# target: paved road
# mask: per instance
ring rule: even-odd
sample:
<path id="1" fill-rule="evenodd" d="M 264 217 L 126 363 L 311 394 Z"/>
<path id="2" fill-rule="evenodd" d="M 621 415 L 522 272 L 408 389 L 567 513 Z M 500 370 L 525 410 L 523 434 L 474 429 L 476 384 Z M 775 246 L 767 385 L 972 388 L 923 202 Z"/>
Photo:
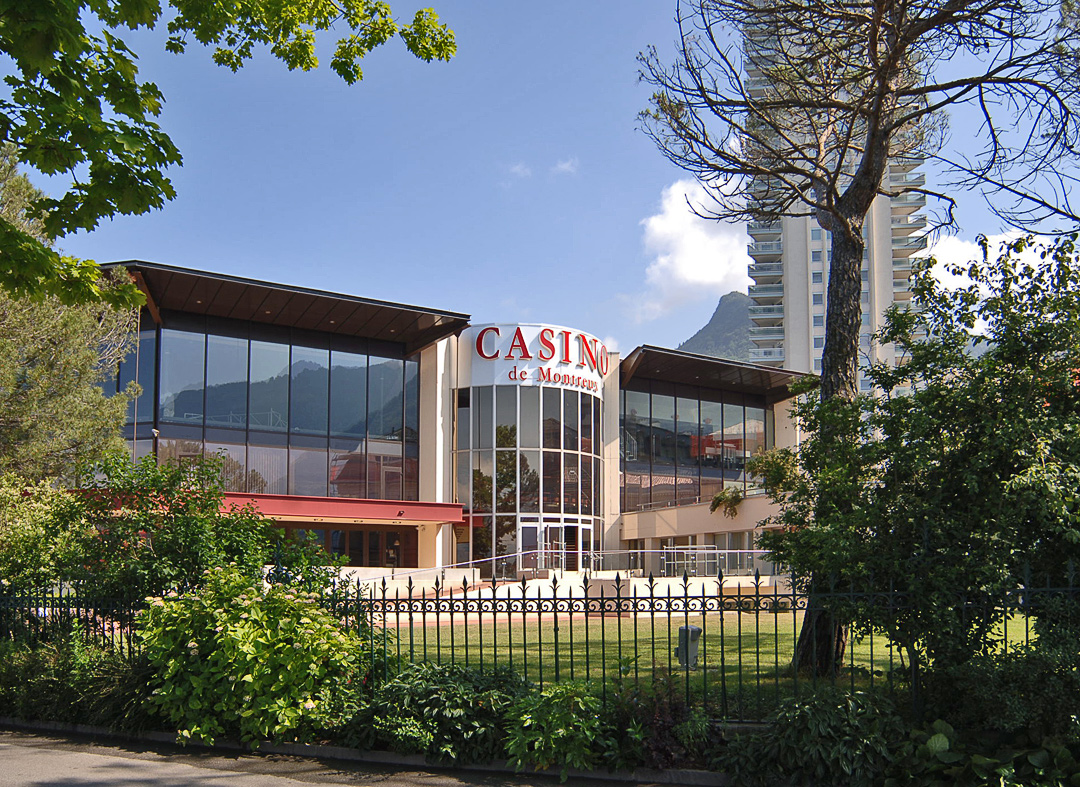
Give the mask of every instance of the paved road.
<path id="1" fill-rule="evenodd" d="M 90 738 L 50 736 L 22 732 L 0 731 L 0 787 L 133 787 L 138 784 L 159 787 L 291 787 L 316 784 L 361 787 L 557 787 L 557 780 L 539 776 L 472 773 L 459 771 L 422 771 L 291 756 L 209 752 L 157 744 L 101 742 Z M 566 787 L 610 787 L 616 783 L 592 779 L 566 782 Z"/>

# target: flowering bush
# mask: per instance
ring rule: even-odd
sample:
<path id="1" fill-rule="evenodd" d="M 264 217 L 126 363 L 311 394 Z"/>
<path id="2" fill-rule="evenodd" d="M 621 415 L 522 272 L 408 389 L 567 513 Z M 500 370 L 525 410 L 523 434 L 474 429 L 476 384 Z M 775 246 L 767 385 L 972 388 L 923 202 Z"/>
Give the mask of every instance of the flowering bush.
<path id="1" fill-rule="evenodd" d="M 339 725 L 350 715 L 345 708 L 349 687 L 356 684 L 362 668 L 361 643 L 355 635 L 342 631 L 337 622 L 318 605 L 315 596 L 285 586 L 257 587 L 235 565 L 216 572 L 206 571 L 202 587 L 187 594 L 148 598 L 149 607 L 139 614 L 138 629 L 149 662 L 156 672 L 151 704 L 161 716 L 176 726 L 179 740 L 195 739 L 210 743 L 219 735 L 238 736 L 243 742 L 256 743 L 269 738 L 302 737 L 306 731 Z"/>

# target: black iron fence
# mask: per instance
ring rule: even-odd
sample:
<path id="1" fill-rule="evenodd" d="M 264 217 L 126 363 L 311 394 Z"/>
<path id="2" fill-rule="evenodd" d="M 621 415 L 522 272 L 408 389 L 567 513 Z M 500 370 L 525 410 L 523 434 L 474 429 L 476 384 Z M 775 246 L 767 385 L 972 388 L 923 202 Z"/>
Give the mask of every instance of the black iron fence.
<path id="1" fill-rule="evenodd" d="M 540 686 L 567 680 L 592 680 L 604 700 L 624 690 L 667 691 L 724 719 L 743 720 L 761 719 L 778 701 L 831 684 L 853 689 L 884 690 L 903 701 L 918 701 L 919 668 L 882 633 L 852 631 L 842 662 L 833 669 L 793 669 L 792 662 L 804 618 L 818 610 L 903 609 L 908 602 L 903 593 L 829 592 L 810 597 L 756 577 L 710 579 L 592 579 L 568 584 L 556 579 L 421 586 L 412 582 L 340 583 L 325 593 L 324 604 L 347 628 L 357 632 L 369 648 L 387 655 L 376 660 L 376 679 L 388 677 L 410 663 L 426 661 L 460 664 L 483 670 L 497 666 L 511 667 Z M 100 644 L 133 653 L 138 646 L 134 631 L 137 606 L 102 602 L 70 587 L 41 593 L 0 595 L 0 637 L 34 640 L 71 627 Z M 1018 589 L 993 601 L 958 602 L 960 614 L 981 615 L 997 648 L 1007 650 L 1032 641 L 1032 616 L 1050 594 L 1076 599 L 1077 588 Z"/>

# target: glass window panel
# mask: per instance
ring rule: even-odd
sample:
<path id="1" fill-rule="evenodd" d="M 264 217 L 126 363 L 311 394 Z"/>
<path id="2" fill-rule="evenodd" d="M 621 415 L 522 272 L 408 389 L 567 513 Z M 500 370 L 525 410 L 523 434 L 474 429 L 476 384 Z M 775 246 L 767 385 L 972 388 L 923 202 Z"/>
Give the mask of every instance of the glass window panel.
<path id="1" fill-rule="evenodd" d="M 273 446 L 248 445 L 248 487 L 250 493 L 287 494 L 288 456 L 288 451 L 285 447 Z"/>
<path id="2" fill-rule="evenodd" d="M 128 423 L 152 423 L 154 419 L 154 401 L 156 366 L 156 330 L 139 330 L 137 346 L 118 367 L 118 390 L 123 392 L 131 381 L 137 383 L 141 389 L 140 395 L 128 403 L 126 419 Z M 107 395 L 113 395 L 114 391 L 110 390 Z"/>
<path id="3" fill-rule="evenodd" d="M 636 391 L 625 391 L 624 404 L 622 415 L 621 446 L 623 457 L 623 490 L 625 511 L 637 510 L 650 503 L 651 474 L 649 453 L 650 429 L 650 398 L 648 393 Z"/>
<path id="4" fill-rule="evenodd" d="M 515 448 L 517 444 L 517 404 L 516 400 L 517 392 L 516 387 L 510 386 L 496 386 L 495 430 L 496 448 Z"/>
<path id="5" fill-rule="evenodd" d="M 592 397 L 593 403 L 594 447 L 594 453 L 601 454 L 603 450 L 603 424 L 601 414 L 601 405 L 599 397 Z"/>
<path id="6" fill-rule="evenodd" d="M 497 450 L 496 455 L 496 473 L 495 477 L 496 487 L 495 495 L 496 511 L 502 513 L 514 513 L 517 509 L 517 453 L 513 450 Z"/>
<path id="7" fill-rule="evenodd" d="M 224 490 L 231 492 L 240 492 L 261 493 L 261 489 L 249 489 L 250 482 L 247 473 L 245 445 L 239 444 L 227 444 L 206 442 L 204 452 L 206 457 L 216 457 L 221 464 L 221 478 Z"/>
<path id="8" fill-rule="evenodd" d="M 403 436 L 404 420 L 404 366 L 401 360 L 372 357 L 369 370 L 369 381 L 368 430 L 370 438 L 401 441 Z"/>
<path id="9" fill-rule="evenodd" d="M 493 525 L 491 516 L 478 516 L 473 519 L 473 530 L 472 559 L 480 574 L 481 578 L 490 579 L 492 575 L 492 529 Z"/>
<path id="10" fill-rule="evenodd" d="M 332 351 L 330 357 L 330 433 L 335 436 L 355 437 L 362 440 L 366 437 L 367 401 L 367 383 L 368 359 L 366 355 L 336 351 Z"/>
<path id="11" fill-rule="evenodd" d="M 578 413 L 579 407 L 579 393 L 574 391 L 563 391 L 563 413 L 564 439 L 563 446 L 564 450 L 579 451 L 579 417 Z"/>
<path id="12" fill-rule="evenodd" d="M 162 438 L 158 440 L 158 464 L 169 464 L 181 466 L 198 461 L 203 456 L 203 444 L 201 440 Z"/>
<path id="13" fill-rule="evenodd" d="M 745 411 L 746 416 L 745 425 L 746 454 L 747 458 L 764 451 L 766 442 L 765 413 L 764 408 L 754 407 L 747 407 Z M 761 477 L 748 476 L 748 486 L 752 488 L 761 488 Z"/>
<path id="14" fill-rule="evenodd" d="M 291 446 L 289 450 L 289 474 L 288 493 L 295 495 L 327 496 L 328 469 L 327 471 L 328 458 L 326 449 Z"/>
<path id="15" fill-rule="evenodd" d="M 744 412 L 741 405 L 724 403 L 724 471 L 725 485 L 732 486 L 740 486 L 744 483 L 745 457 Z"/>
<path id="16" fill-rule="evenodd" d="M 540 388 L 533 386 L 523 386 L 520 390 L 519 440 L 521 448 L 540 448 Z"/>
<path id="17" fill-rule="evenodd" d="M 368 531 L 366 535 L 367 546 L 368 548 L 367 565 L 373 567 L 380 567 L 383 565 L 382 542 L 382 533 L 379 531 Z"/>
<path id="18" fill-rule="evenodd" d="M 466 388 L 457 390 L 456 425 L 456 448 L 461 450 L 470 448 L 470 389 Z"/>
<path id="19" fill-rule="evenodd" d="M 517 551 L 517 519 L 513 516 L 496 516 L 495 521 L 495 555 L 500 556 L 515 555 Z M 516 578 L 516 558 L 506 558 L 497 561 L 496 569 L 500 577 L 510 579 Z"/>
<path id="20" fill-rule="evenodd" d="M 203 418 L 204 377 L 205 367 L 205 335 L 166 329 L 161 330 L 161 345 L 160 416 L 162 421 L 179 423 L 202 424 Z"/>
<path id="21" fill-rule="evenodd" d="M 242 429 L 247 427 L 248 347 L 247 339 L 225 336 L 209 335 L 207 339 L 207 352 L 206 425 L 211 426 L 222 426 Z"/>
<path id="22" fill-rule="evenodd" d="M 467 512 L 471 510 L 470 481 L 471 468 L 469 452 L 455 452 L 454 456 L 455 462 L 455 501 L 463 506 L 463 510 Z"/>
<path id="23" fill-rule="evenodd" d="M 654 473 L 658 466 L 675 466 L 675 398 L 669 395 L 655 394 L 652 397 L 652 419 L 651 454 Z"/>
<path id="24" fill-rule="evenodd" d="M 544 448 L 561 448 L 561 390 L 554 388 L 544 388 L 542 396 L 542 432 Z"/>
<path id="25" fill-rule="evenodd" d="M 420 396 L 419 363 L 415 361 L 407 360 L 404 363 L 405 391 L 405 429 L 406 441 L 419 441 L 419 400 Z"/>
<path id="26" fill-rule="evenodd" d="M 473 389 L 473 437 L 472 444 L 474 448 L 488 449 L 493 447 L 492 441 L 493 415 L 492 411 L 493 405 L 492 398 L 494 390 L 490 387 L 479 387 Z"/>
<path id="27" fill-rule="evenodd" d="M 770 407 L 765 409 L 765 445 L 766 451 L 775 447 L 775 415 L 773 407 Z"/>
<path id="28" fill-rule="evenodd" d="M 390 567 L 398 567 L 403 565 L 403 559 L 401 538 L 400 533 L 393 531 L 384 532 L 385 545 L 384 558 L 384 565 Z"/>
<path id="29" fill-rule="evenodd" d="M 390 440 L 381 440 L 371 439 L 368 444 L 367 497 L 374 499 L 389 499 L 398 500 L 402 499 L 404 482 L 403 447 L 401 443 Z"/>
<path id="30" fill-rule="evenodd" d="M 592 476 L 593 488 L 593 513 L 598 516 L 603 514 L 602 501 L 602 485 L 601 462 L 599 458 L 593 458 L 592 462 L 593 470 Z"/>
<path id="31" fill-rule="evenodd" d="M 405 439 L 403 463 L 403 487 L 401 500 L 419 500 L 419 363 L 415 361 L 405 361 Z"/>
<path id="32" fill-rule="evenodd" d="M 522 568 L 531 569 L 538 567 L 538 535 L 536 526 L 522 526 L 520 529 L 520 543 L 519 548 L 522 553 L 521 560 Z"/>
<path id="33" fill-rule="evenodd" d="M 338 556 L 346 555 L 348 551 L 348 534 L 346 531 L 334 530 L 330 532 L 330 550 L 331 554 Z"/>
<path id="34" fill-rule="evenodd" d="M 250 427 L 270 431 L 287 431 L 287 423 L 289 395 L 289 345 L 252 340 L 250 344 L 249 423 Z"/>
<path id="35" fill-rule="evenodd" d="M 594 446 L 592 397 L 582 394 L 580 406 L 580 429 L 581 451 L 584 453 L 595 453 Z"/>
<path id="36" fill-rule="evenodd" d="M 564 512 L 569 513 L 579 513 L 579 490 L 580 478 L 579 455 L 575 453 L 566 453 L 563 455 L 564 463 L 563 486 Z"/>
<path id="37" fill-rule="evenodd" d="M 699 405 L 697 400 L 679 396 L 676 403 L 677 409 L 677 444 L 676 449 L 677 477 L 676 500 L 680 503 L 694 503 L 700 494 L 698 458 L 700 451 L 699 420 Z"/>
<path id="38" fill-rule="evenodd" d="M 362 439 L 349 441 L 338 438 L 331 440 L 329 455 L 329 495 L 337 497 L 367 498 L 366 473 L 367 463 Z"/>
<path id="39" fill-rule="evenodd" d="M 582 515 L 593 515 L 595 512 L 593 506 L 593 469 L 592 458 L 585 454 L 581 455 L 580 472 L 580 510 Z"/>
<path id="40" fill-rule="evenodd" d="M 481 452 L 473 452 L 473 477 L 472 481 L 473 493 L 473 511 L 488 513 L 492 511 L 493 491 L 493 482 L 492 473 L 493 458 L 491 450 Z"/>
<path id="41" fill-rule="evenodd" d="M 365 554 L 365 535 L 364 531 L 356 530 L 349 533 L 348 544 L 349 566 L 363 566 Z"/>
<path id="42" fill-rule="evenodd" d="M 419 499 L 419 447 L 418 442 L 405 442 L 403 448 L 402 487 L 400 499 L 414 501 Z"/>
<path id="43" fill-rule="evenodd" d="M 294 346 L 292 350 L 291 375 L 290 427 L 292 432 L 308 434 L 326 435 L 328 420 L 328 394 L 329 350 L 298 346 Z"/>
<path id="44" fill-rule="evenodd" d="M 543 454 L 543 483 L 542 487 L 543 509 L 545 513 L 561 513 L 562 479 L 562 472 L 561 453 L 546 450 Z"/>
<path id="45" fill-rule="evenodd" d="M 531 513 L 539 511 L 540 480 L 540 451 L 521 451 L 519 455 L 519 479 L 520 512 Z"/>

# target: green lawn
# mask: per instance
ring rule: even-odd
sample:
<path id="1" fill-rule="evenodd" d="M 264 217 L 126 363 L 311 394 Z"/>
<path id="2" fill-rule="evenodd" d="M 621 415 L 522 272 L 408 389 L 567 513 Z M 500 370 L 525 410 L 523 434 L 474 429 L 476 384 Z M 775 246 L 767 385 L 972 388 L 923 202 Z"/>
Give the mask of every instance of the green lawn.
<path id="1" fill-rule="evenodd" d="M 734 717 L 753 718 L 778 700 L 819 682 L 795 675 L 789 667 L 803 613 L 761 611 L 757 613 L 710 613 L 603 616 L 575 614 L 574 618 L 515 614 L 510 622 L 502 615 L 469 616 L 468 622 L 459 614 L 451 626 L 444 617 L 438 625 L 408 625 L 407 620 L 390 620 L 387 628 L 377 627 L 373 636 L 380 642 L 384 636 L 389 652 L 404 662 L 426 660 L 466 664 L 475 667 L 509 665 L 535 682 L 545 684 L 558 680 L 585 679 L 612 685 L 620 676 L 644 686 L 659 685 L 703 700 Z M 849 645 L 844 669 L 836 679 L 837 685 L 860 688 L 888 685 L 903 673 L 900 655 L 891 651 L 882 637 L 864 638 Z M 674 651 L 678 643 L 678 629 L 685 624 L 702 628 L 697 668 L 687 671 L 680 667 Z"/>

